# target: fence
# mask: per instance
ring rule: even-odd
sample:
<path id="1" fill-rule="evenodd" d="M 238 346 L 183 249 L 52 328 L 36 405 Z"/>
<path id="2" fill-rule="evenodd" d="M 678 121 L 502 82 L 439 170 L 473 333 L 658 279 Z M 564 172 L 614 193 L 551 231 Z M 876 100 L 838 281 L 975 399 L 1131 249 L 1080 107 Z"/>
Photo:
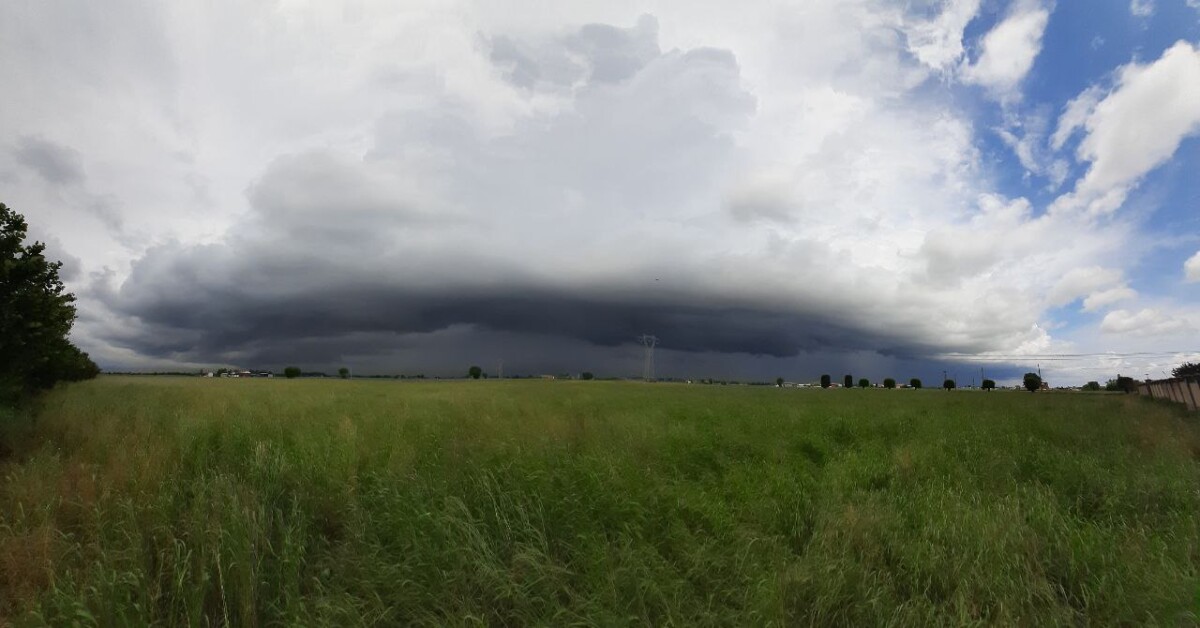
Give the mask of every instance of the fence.
<path id="1" fill-rule="evenodd" d="M 1146 396 L 1155 399 L 1164 399 L 1185 404 L 1189 410 L 1196 411 L 1200 406 L 1200 375 L 1151 381 L 1139 383 L 1138 388 L 1139 395 Z"/>

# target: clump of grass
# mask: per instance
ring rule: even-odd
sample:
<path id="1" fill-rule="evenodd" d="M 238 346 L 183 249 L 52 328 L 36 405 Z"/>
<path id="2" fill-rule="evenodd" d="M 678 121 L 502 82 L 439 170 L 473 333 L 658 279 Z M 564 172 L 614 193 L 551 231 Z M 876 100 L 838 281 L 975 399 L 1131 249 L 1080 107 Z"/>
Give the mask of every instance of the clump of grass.
<path id="1" fill-rule="evenodd" d="M 1194 622 L 1200 551 L 1200 429 L 1176 409 L 1125 397 L 872 391 L 832 395 L 821 391 L 549 382 L 420 383 L 105 378 L 54 391 L 31 416 L 2 416 L 11 453 L 0 466 L 0 623 L 338 625 L 551 624 L 1097 624 Z"/>

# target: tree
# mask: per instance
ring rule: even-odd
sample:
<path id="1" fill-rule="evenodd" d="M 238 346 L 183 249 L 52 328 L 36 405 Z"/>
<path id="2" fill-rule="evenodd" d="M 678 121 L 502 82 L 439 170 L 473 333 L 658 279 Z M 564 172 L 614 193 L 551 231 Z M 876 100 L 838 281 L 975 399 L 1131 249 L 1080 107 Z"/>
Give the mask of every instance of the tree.
<path id="1" fill-rule="evenodd" d="M 776 386 L 778 387 L 782 387 L 784 382 L 784 378 L 780 377 L 777 377 L 776 382 Z"/>
<path id="2" fill-rule="evenodd" d="M 883 384 L 886 389 L 894 389 L 896 386 L 896 380 L 892 378 L 884 378 Z"/>
<path id="3" fill-rule="evenodd" d="M 480 379 L 482 372 L 481 367 L 473 365 L 469 368 L 468 372 L 468 376 L 473 379 Z"/>
<path id="4" fill-rule="evenodd" d="M 956 389 L 956 382 L 951 379 L 945 379 L 943 383 L 943 388 L 948 391 Z"/>
<path id="5" fill-rule="evenodd" d="M 346 367 L 342 367 L 338 369 L 338 374 L 340 378 L 345 379 L 349 378 L 350 370 Z"/>
<path id="6" fill-rule="evenodd" d="M 1082 387 L 1083 390 L 1088 391 L 1099 391 L 1101 388 L 1100 384 L 1096 381 L 1090 381 Z"/>
<path id="7" fill-rule="evenodd" d="M 1127 394 L 1135 392 L 1137 389 L 1137 385 L 1135 381 L 1132 377 L 1124 376 L 1118 376 L 1116 381 L 1117 389 Z"/>
<path id="8" fill-rule="evenodd" d="M 996 381 L 989 379 L 984 379 L 981 384 L 981 388 L 986 391 L 990 391 L 996 388 Z"/>
<path id="9" fill-rule="evenodd" d="M 594 374 L 590 372 L 581 372 L 580 379 L 583 380 L 593 380 L 594 378 Z"/>
<path id="10" fill-rule="evenodd" d="M 858 383 L 859 387 L 862 388 L 866 388 L 870 387 L 870 381 L 866 378 L 861 378 Z"/>
<path id="11" fill-rule="evenodd" d="M 831 386 L 831 376 L 827 374 L 823 374 L 820 379 L 820 383 L 821 387 L 826 389 Z"/>
<path id="12" fill-rule="evenodd" d="M 0 202 L 0 401 L 13 401 L 22 396 L 51 387 L 59 381 L 76 381 L 95 377 L 100 371 L 86 354 L 71 344 L 67 337 L 76 316 L 73 295 L 66 291 L 58 273 L 62 263 L 48 261 L 44 255 L 45 245 L 39 241 L 26 245 L 27 224 L 20 214 Z"/>
<path id="13" fill-rule="evenodd" d="M 911 378 L 910 381 L 910 386 L 915 389 L 919 389 L 922 388 L 922 381 L 918 378 Z"/>
<path id="14" fill-rule="evenodd" d="M 1036 373 L 1029 372 L 1023 376 L 1023 384 L 1025 388 L 1031 392 L 1039 390 L 1042 384 L 1042 378 Z"/>
<path id="15" fill-rule="evenodd" d="M 1184 362 L 1186 363 L 1172 369 L 1172 376 L 1177 378 L 1181 377 L 1196 376 L 1200 376 L 1200 363 Z"/>
<path id="16" fill-rule="evenodd" d="M 844 376 L 843 386 L 846 388 L 852 388 L 854 385 L 854 381 L 852 375 L 848 374 Z"/>
<path id="17" fill-rule="evenodd" d="M 293 366 L 289 366 L 284 369 L 284 376 L 289 379 L 293 379 L 299 377 L 302 372 L 300 368 Z"/>

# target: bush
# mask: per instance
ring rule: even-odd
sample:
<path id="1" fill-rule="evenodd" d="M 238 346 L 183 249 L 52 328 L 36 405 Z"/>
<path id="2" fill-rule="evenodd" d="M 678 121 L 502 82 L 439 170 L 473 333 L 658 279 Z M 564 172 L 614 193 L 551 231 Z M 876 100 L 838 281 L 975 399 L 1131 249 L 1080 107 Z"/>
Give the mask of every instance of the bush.
<path id="1" fill-rule="evenodd" d="M 866 388 L 870 387 L 870 381 L 866 378 L 861 378 L 858 383 L 859 387 L 862 388 Z"/>
<path id="2" fill-rule="evenodd" d="M 582 372 L 580 376 L 581 381 L 582 380 L 593 380 L 594 378 L 594 374 L 590 372 Z"/>
<path id="3" fill-rule="evenodd" d="M 942 386 L 948 391 L 956 388 L 956 382 L 951 379 L 945 379 Z"/>
<path id="4" fill-rule="evenodd" d="M 473 379 L 479 379 L 482 375 L 482 371 L 481 367 L 473 365 L 474 366 L 469 367 L 468 376 Z"/>
<path id="5" fill-rule="evenodd" d="M 289 366 L 284 369 L 284 376 L 289 379 L 293 379 L 299 377 L 302 372 L 300 368 L 293 366 Z"/>
<path id="6" fill-rule="evenodd" d="M 1101 390 L 1100 384 L 1096 381 L 1090 381 L 1082 387 L 1083 390 L 1088 391 L 1097 391 Z"/>
<path id="7" fill-rule="evenodd" d="M 1040 389 L 1042 382 L 1041 377 L 1036 373 L 1029 372 L 1025 374 L 1023 378 L 1023 384 L 1025 388 L 1031 392 L 1034 392 Z"/>
<path id="8" fill-rule="evenodd" d="M 910 387 L 917 389 L 922 389 L 922 381 L 918 378 L 911 378 L 910 381 Z"/>
<path id="9" fill-rule="evenodd" d="M 995 389 L 996 385 L 995 381 L 990 379 L 984 379 L 981 384 L 981 388 L 986 391 L 990 391 Z"/>
<path id="10" fill-rule="evenodd" d="M 892 378 L 884 378 L 883 384 L 886 389 L 892 389 L 896 388 L 896 380 Z"/>
<path id="11" fill-rule="evenodd" d="M 340 378 L 345 379 L 349 378 L 350 370 L 346 367 L 342 367 L 338 369 L 338 374 Z"/>

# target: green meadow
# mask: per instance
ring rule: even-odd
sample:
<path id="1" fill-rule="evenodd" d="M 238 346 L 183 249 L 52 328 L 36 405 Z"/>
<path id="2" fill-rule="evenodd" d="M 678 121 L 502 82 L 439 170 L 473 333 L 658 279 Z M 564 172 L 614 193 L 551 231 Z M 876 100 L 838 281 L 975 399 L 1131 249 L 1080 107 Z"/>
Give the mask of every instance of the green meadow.
<path id="1" fill-rule="evenodd" d="M 1114 394 L 787 389 L 613 382 L 507 381 L 431 382 L 104 377 L 58 388 L 24 411 L 0 411 L 0 624 L 205 626 L 364 625 L 907 625 L 1195 624 L 1200 602 L 1200 431 L 1196 419 L 1169 405 Z"/>

